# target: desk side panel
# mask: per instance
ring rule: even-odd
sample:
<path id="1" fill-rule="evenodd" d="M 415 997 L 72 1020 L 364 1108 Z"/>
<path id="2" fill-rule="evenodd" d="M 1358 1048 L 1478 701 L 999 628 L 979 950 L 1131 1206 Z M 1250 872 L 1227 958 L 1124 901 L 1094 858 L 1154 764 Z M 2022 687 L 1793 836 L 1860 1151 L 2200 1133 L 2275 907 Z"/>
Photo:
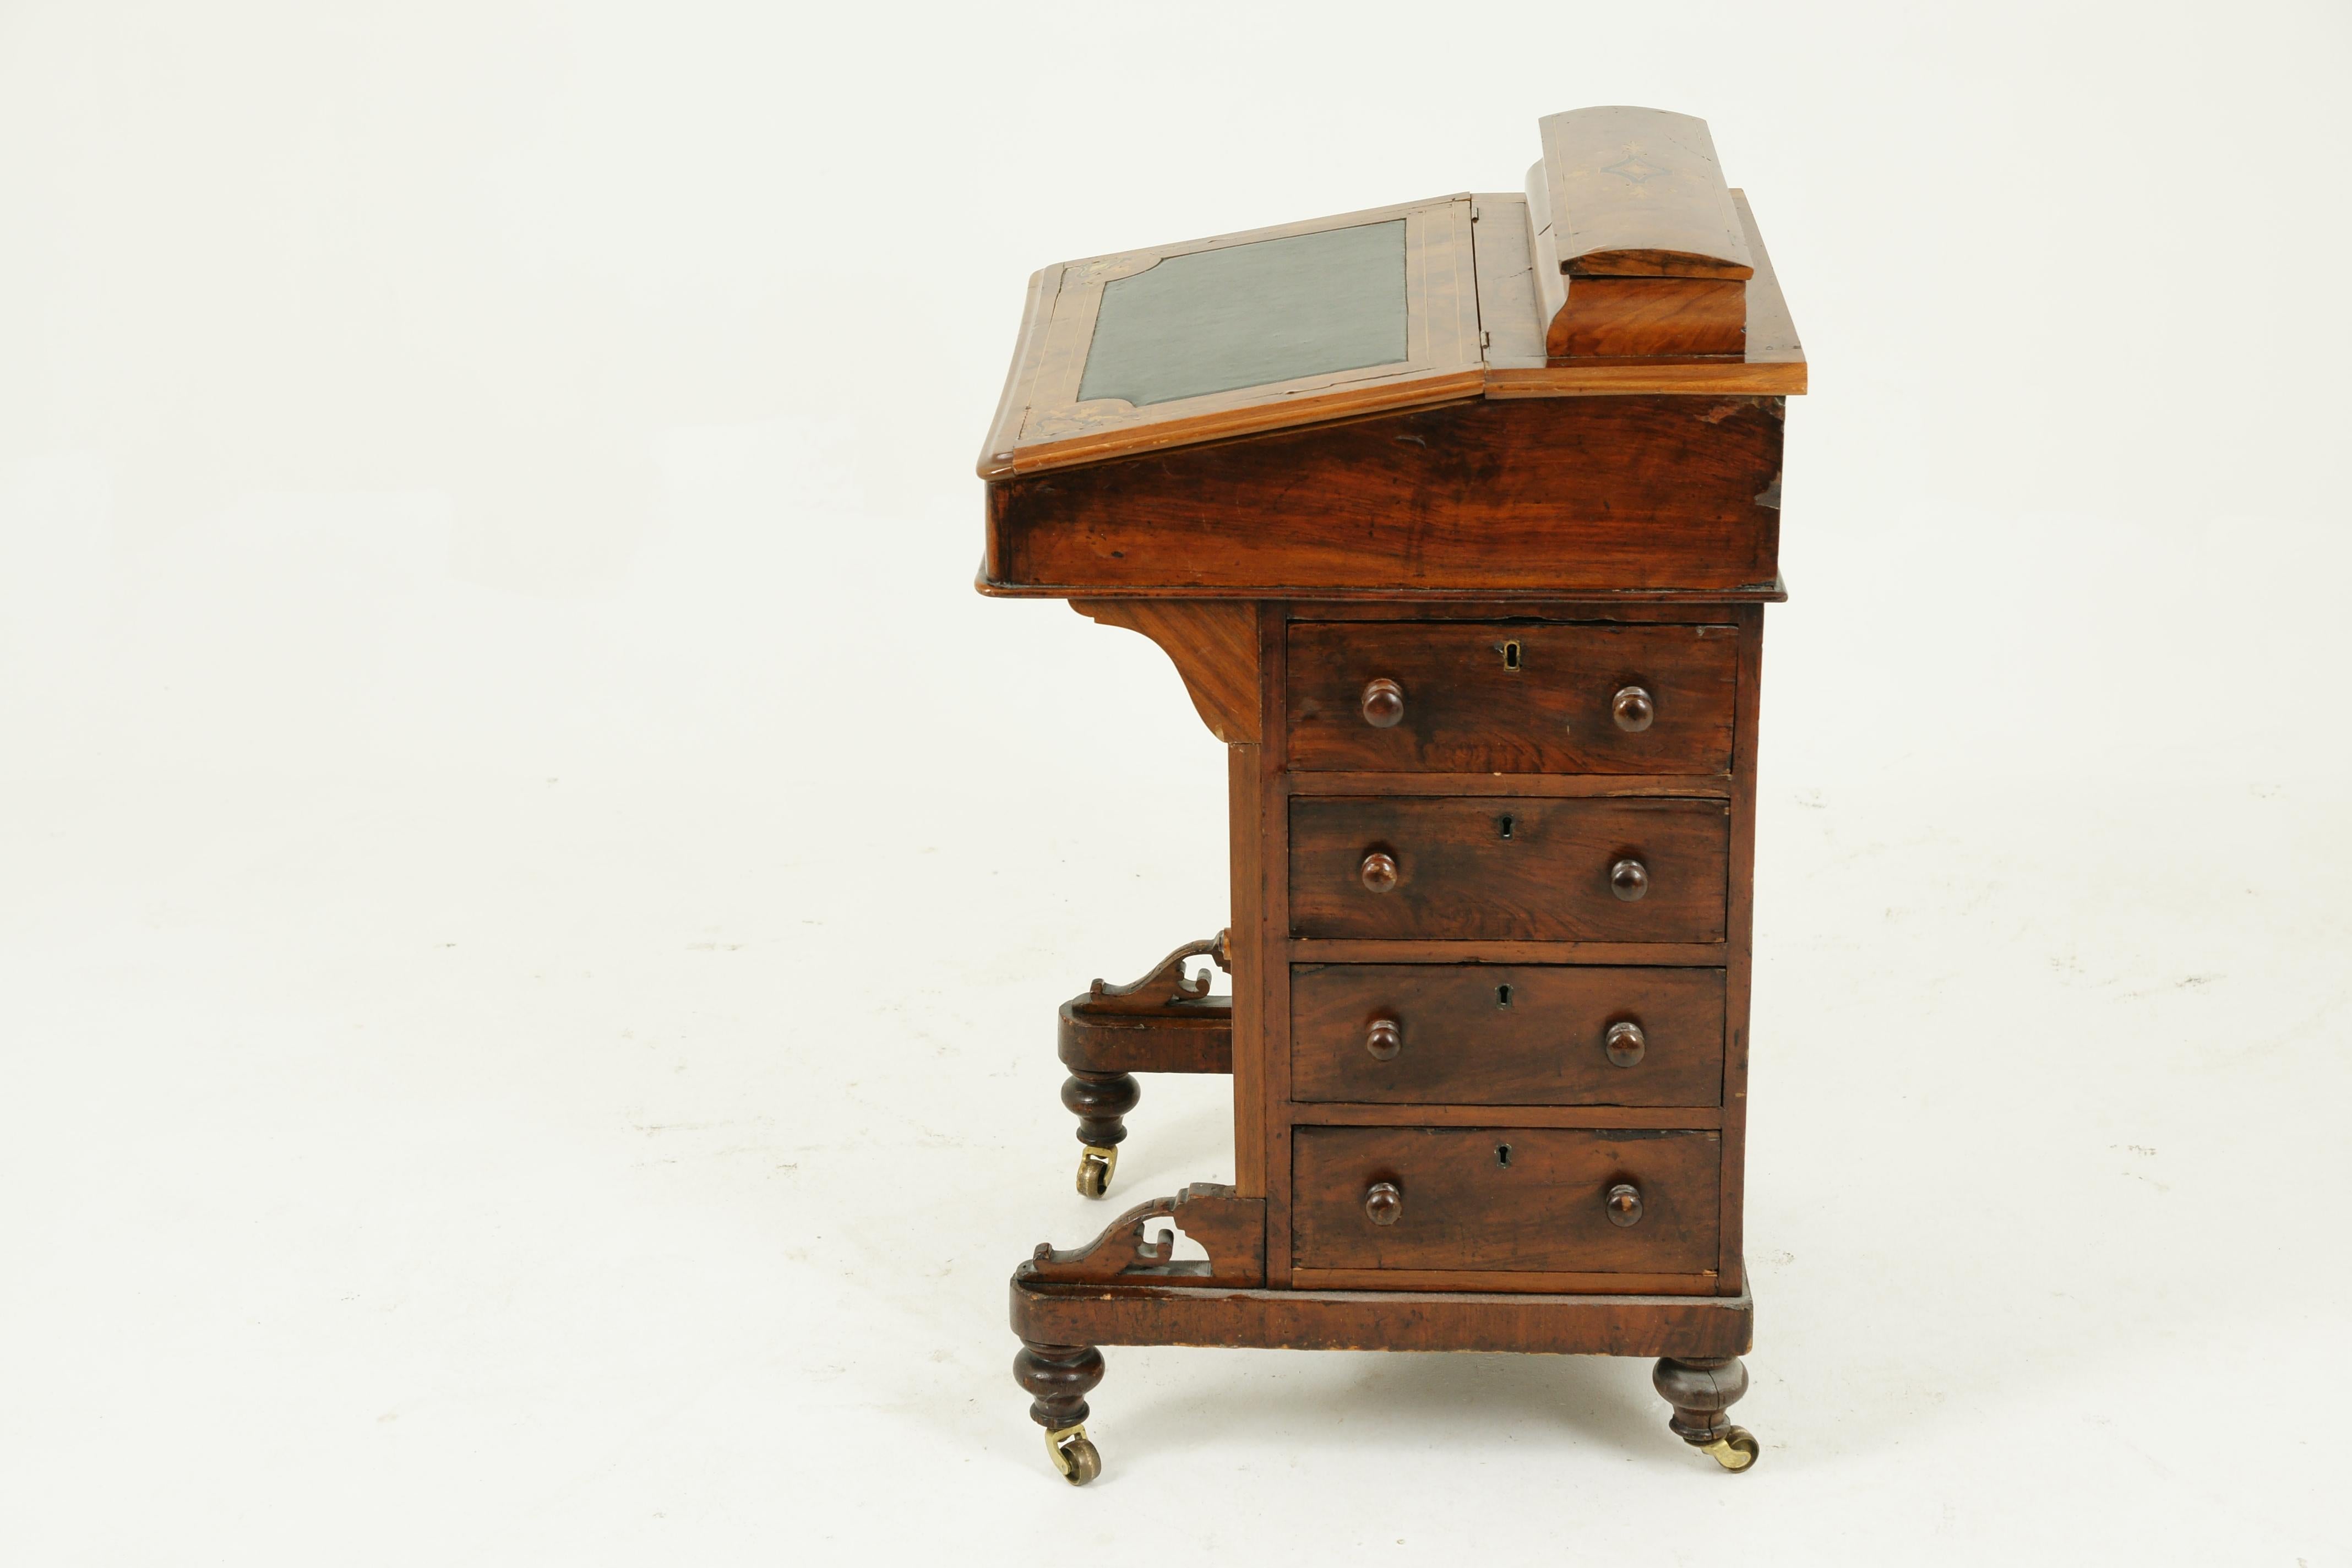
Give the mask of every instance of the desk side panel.
<path id="1" fill-rule="evenodd" d="M 1780 397 L 1648 395 L 1472 401 L 1163 452 L 990 483 L 987 574 L 991 586 L 1015 591 L 1196 594 L 1226 596 L 1280 589 L 1542 592 L 1740 588 L 1775 579 L 1784 404 Z"/>

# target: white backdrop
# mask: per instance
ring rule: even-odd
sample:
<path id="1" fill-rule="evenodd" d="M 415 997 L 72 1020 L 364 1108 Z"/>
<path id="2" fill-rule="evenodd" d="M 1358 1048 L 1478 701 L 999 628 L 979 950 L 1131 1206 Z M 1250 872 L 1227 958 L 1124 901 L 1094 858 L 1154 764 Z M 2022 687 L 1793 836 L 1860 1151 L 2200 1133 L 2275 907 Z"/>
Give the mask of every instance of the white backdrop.
<path id="1" fill-rule="evenodd" d="M 1491 1561 L 2332 1563 L 2352 1561 L 2340 1488 L 2350 807 L 2342 599 L 2347 15 L 2340 5 L 841 7 L 411 0 L 403 5 L 0 4 L 0 1545 L 10 1564 L 905 1562 Z M 1784 562 L 1793 598 L 1769 617 L 1750 1162 L 1758 1472 L 1732 1479 L 1674 1442 L 1639 1362 L 1113 1349 L 1092 1424 L 1107 1474 L 1082 1494 L 1055 1481 L 1010 1375 L 1003 1279 L 1035 1240 L 1080 1241 L 1111 1212 L 1076 1197 L 1050 1013 L 1096 973 L 1119 979 L 1223 918 L 1223 761 L 1156 648 L 1047 605 L 979 600 L 979 452 L 1032 268 L 1061 258 L 1520 181 L 1542 112 L 1621 101 L 1700 113 L 1757 208 L 1814 366 L 1790 423 Z M 1222 1084 L 1150 1080 L 1114 1197 L 1231 1175 Z"/>

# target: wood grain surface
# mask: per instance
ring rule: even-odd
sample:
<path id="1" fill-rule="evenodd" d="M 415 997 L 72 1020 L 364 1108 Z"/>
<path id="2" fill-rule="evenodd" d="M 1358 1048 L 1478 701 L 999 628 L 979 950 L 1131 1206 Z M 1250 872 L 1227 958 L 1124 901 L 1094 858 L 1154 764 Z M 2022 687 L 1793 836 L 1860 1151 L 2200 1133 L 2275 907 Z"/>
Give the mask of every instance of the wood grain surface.
<path id="1" fill-rule="evenodd" d="M 1145 1283 L 1115 1287 L 1045 1284 L 1024 1279 L 1025 1267 L 1010 1284 L 1010 1317 L 1014 1332 L 1032 1343 L 1445 1351 L 1699 1357 L 1744 1354 L 1752 1345 L 1754 1303 L 1745 1293 L 1723 1296 L 1569 1295 L 1302 1289 L 1234 1289 Z"/>
<path id="2" fill-rule="evenodd" d="M 1639 360 L 1698 358 L 1736 361 L 1744 356 L 1747 285 L 1740 281 L 1717 279 L 1577 277 L 1569 278 L 1565 301 L 1547 331 L 1547 352 L 1551 359 Z"/>
<path id="3" fill-rule="evenodd" d="M 1332 1268 L 1297 1267 L 1291 1271 L 1295 1284 L 1301 1289 L 1441 1290 L 1471 1292 L 1514 1291 L 1570 1293 L 1614 1290 L 1631 1294 L 1703 1296 L 1719 1294 L 1717 1277 L 1711 1271 L 1695 1273 L 1514 1269 Z"/>
<path id="4" fill-rule="evenodd" d="M 1291 931 L 1299 937 L 1496 941 L 1517 939 L 1670 943 L 1720 942 L 1725 931 L 1730 807 L 1723 802 L 1651 799 L 1295 797 L 1290 804 L 1289 888 Z M 1622 901 L 1612 891 L 1610 868 L 1620 858 L 1638 859 L 1649 871 L 1650 889 L 1639 901 Z M 1393 891 L 1369 891 L 1358 868 L 1373 850 L 1391 855 L 1400 870 Z"/>
<path id="5" fill-rule="evenodd" d="M 1632 105 L 1580 109 L 1543 117 L 1538 122 L 1542 151 L 1540 173 L 1530 173 L 1530 204 L 1541 197 L 1555 268 L 1577 275 L 1746 279 L 1753 266 L 1708 126 L 1702 118 Z"/>
<path id="6" fill-rule="evenodd" d="M 1717 1107 L 1624 1106 L 1592 1105 L 1572 1106 L 1347 1102 L 1293 1101 L 1286 1110 L 1294 1125 L 1370 1126 L 1486 1126 L 1505 1120 L 1517 1126 L 1629 1129 L 1640 1131 L 1675 1129 L 1720 1130 L 1724 1121 L 1724 1112 Z"/>
<path id="7" fill-rule="evenodd" d="M 1714 1106 L 1720 1100 L 1726 977 L 1720 969 L 1423 964 L 1296 966 L 1292 977 L 1292 1093 L 1295 1100 L 1496 1106 L 1516 1105 Z M 1630 1066 L 1616 1066 L 1605 1048 L 1607 1030 L 1617 1023 L 1633 1023 L 1644 1037 L 1641 1058 Z M 1373 1018 L 1392 1019 L 1402 1038 L 1394 1057 L 1381 1060 L 1366 1048 L 1367 1028 Z"/>
<path id="8" fill-rule="evenodd" d="M 1779 485 L 1785 407 L 1779 397 L 1643 397 L 1478 399 L 1202 447 L 1185 447 L 991 484 L 984 580 L 990 587 L 1094 597 L 1094 591 L 1277 595 L 1328 588 L 1569 593 L 1649 589 L 1734 589 L 1770 584 L 1778 575 Z"/>
<path id="9" fill-rule="evenodd" d="M 1292 626 L 1287 681 L 1291 756 L 1294 768 L 1496 773 L 1728 775 L 1738 655 L 1734 629 L 1726 625 L 1643 626 L 1450 623 L 1382 626 L 1302 623 Z M 1362 715 L 1360 695 L 1373 679 L 1391 679 L 1403 688 L 1403 717 L 1391 728 L 1375 727 Z M 1612 714 L 1614 694 L 1632 686 L 1650 693 L 1655 714 L 1642 731 L 1622 728 Z"/>
<path id="10" fill-rule="evenodd" d="M 1156 1015 L 1108 1014 L 1086 1010 L 1084 996 L 1064 1003 L 1057 1019 L 1057 1056 L 1063 1064 L 1076 1072 L 1098 1074 L 1146 1072 L 1223 1073 L 1232 1071 L 1234 1015 L 1231 998 L 1213 998 Z"/>
<path id="11" fill-rule="evenodd" d="M 1388 1128 L 1300 1127 L 1294 1138 L 1292 1239 L 1294 1267 L 1436 1270 L 1699 1273 L 1717 1263 L 1720 1138 L 1708 1131 L 1589 1131 L 1503 1126 L 1482 1128 Z M 1392 1224 L 1373 1225 L 1363 1209 L 1367 1188 L 1386 1180 L 1402 1189 L 1401 1214 Z M 1603 1203 L 1618 1183 L 1639 1188 L 1643 1213 L 1632 1226 L 1612 1223 Z"/>
<path id="12" fill-rule="evenodd" d="M 1576 395 L 1622 395 L 1644 393 L 1748 393 L 1797 395 L 1809 390 L 1809 371 L 1801 342 L 1744 193 L 1729 192 L 1746 235 L 1757 271 L 1745 286 L 1745 330 L 1738 359 L 1661 360 L 1645 363 L 1586 358 L 1552 363 L 1547 360 L 1548 328 L 1559 305 L 1556 300 L 1550 313 L 1533 304 L 1528 327 L 1514 321 L 1496 333 L 1488 347 L 1485 395 L 1491 398 Z M 1497 300 L 1493 310 L 1517 309 Z M 1528 299 L 1535 299 L 1531 272 Z"/>

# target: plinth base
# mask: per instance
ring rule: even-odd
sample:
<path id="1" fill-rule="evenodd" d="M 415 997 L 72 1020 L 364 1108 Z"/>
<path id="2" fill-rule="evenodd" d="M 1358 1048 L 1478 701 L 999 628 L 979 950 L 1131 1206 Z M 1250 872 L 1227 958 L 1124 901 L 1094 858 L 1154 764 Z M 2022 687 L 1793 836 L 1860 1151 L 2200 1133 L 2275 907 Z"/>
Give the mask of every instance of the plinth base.
<path id="1" fill-rule="evenodd" d="M 1751 1468 L 1759 1451 L 1753 1436 L 1728 1422 L 1725 1412 L 1748 1388 L 1739 1357 L 1753 1342 L 1751 1297 L 1559 1295 L 1302 1290 L 1182 1285 L 1164 1282 L 1076 1283 L 1038 1281 L 1025 1264 L 1011 1281 L 1012 1326 L 1024 1342 L 1013 1367 L 1057 1470 L 1075 1486 L 1100 1475 L 1101 1455 L 1086 1435 L 1087 1395 L 1105 1374 L 1100 1345 L 1190 1345 L 1240 1348 L 1358 1349 L 1654 1356 L 1654 1384 L 1674 1410 L 1669 1430 L 1734 1474 Z"/>

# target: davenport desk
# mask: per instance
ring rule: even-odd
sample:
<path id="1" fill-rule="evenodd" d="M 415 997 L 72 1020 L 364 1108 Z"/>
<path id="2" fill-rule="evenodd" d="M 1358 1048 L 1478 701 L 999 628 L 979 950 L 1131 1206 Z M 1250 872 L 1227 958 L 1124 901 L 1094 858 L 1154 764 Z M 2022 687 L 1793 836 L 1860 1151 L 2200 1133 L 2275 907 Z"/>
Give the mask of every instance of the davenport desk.
<path id="1" fill-rule="evenodd" d="M 1614 107 L 1549 116 L 1524 195 L 1464 195 L 1063 264 L 1034 275 L 1008 383 L 979 468 L 987 485 L 984 594 L 1067 598 L 1083 616 L 1149 637 L 1171 657 L 1203 722 L 1229 749 L 1231 925 L 1179 949 L 1133 985 L 1096 984 L 1060 1009 L 1065 1104 L 1078 1116 L 1081 1191 L 1106 1194 L 1143 1071 L 1231 1072 L 1236 1179 L 1139 1203 L 1084 1247 L 1039 1247 L 1011 1282 L 1017 1374 L 1058 1471 L 1081 1485 L 1101 1467 L 1083 1426 L 1107 1344 L 1456 1350 L 1650 1356 L 1674 1432 L 1737 1472 L 1759 1449 L 1725 1412 L 1744 1391 L 1752 1321 L 1741 1237 L 1761 606 L 1784 598 L 1777 566 L 1785 397 L 1806 390 L 1806 363 L 1747 200 L 1726 185 L 1704 121 Z M 1160 1220 L 1207 1255 L 1180 1261 Z M 1209 964 L 1231 971 L 1231 996 L 1210 996 Z"/>

